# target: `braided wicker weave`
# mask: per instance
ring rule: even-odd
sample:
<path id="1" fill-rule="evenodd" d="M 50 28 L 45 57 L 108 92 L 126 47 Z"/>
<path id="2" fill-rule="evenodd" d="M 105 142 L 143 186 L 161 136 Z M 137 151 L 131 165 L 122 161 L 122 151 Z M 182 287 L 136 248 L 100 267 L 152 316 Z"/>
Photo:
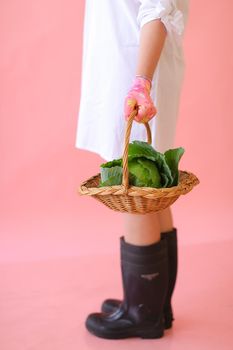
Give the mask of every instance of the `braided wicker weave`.
<path id="1" fill-rule="evenodd" d="M 131 129 L 134 118 L 138 111 L 134 110 L 131 114 L 127 122 L 124 141 L 123 164 L 123 175 L 122 184 L 113 186 L 99 187 L 98 186 L 100 182 L 100 173 L 81 183 L 78 192 L 82 195 L 88 195 L 93 197 L 115 211 L 125 212 L 139 214 L 144 214 L 163 210 L 175 202 L 180 196 L 190 192 L 195 185 L 199 184 L 198 178 L 192 173 L 185 171 L 179 171 L 179 182 L 177 186 L 166 188 L 139 187 L 133 186 L 129 186 L 128 173 L 128 148 Z M 149 124 L 145 122 L 145 126 L 147 131 L 147 142 L 151 145 L 151 132 Z"/>

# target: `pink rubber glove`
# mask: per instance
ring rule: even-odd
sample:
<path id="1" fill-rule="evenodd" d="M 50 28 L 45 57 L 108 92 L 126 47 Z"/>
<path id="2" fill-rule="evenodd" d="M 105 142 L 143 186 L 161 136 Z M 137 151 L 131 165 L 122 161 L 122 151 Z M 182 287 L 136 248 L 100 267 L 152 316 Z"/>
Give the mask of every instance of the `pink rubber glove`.
<path id="1" fill-rule="evenodd" d="M 135 120 L 140 123 L 144 123 L 147 122 L 157 114 L 157 110 L 150 96 L 151 84 L 150 80 L 139 76 L 134 79 L 132 87 L 128 93 L 125 100 L 124 107 L 124 112 L 125 120 L 127 121 L 130 115 L 135 108 L 138 107 L 138 112 L 134 119 Z"/>

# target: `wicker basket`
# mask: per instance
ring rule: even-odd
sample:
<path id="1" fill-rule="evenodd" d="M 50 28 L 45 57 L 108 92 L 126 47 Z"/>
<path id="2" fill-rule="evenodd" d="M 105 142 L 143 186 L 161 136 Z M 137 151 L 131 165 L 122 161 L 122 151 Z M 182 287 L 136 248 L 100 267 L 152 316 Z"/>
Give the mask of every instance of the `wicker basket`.
<path id="1" fill-rule="evenodd" d="M 179 182 L 177 186 L 166 188 L 159 188 L 143 187 L 129 186 L 128 173 L 128 149 L 130 134 L 132 126 L 132 123 L 137 112 L 135 109 L 131 114 L 127 123 L 126 128 L 124 141 L 123 164 L 123 175 L 122 184 L 113 186 L 99 187 L 98 186 L 100 182 L 100 173 L 81 183 L 78 192 L 82 195 L 88 195 L 93 197 L 115 211 L 125 212 L 139 214 L 143 214 L 160 211 L 166 208 L 175 202 L 181 194 L 185 194 L 191 191 L 193 187 L 199 183 L 198 178 L 192 173 L 185 171 L 179 171 Z M 149 124 L 145 122 L 145 126 L 147 131 L 147 142 L 151 145 L 151 132 Z"/>

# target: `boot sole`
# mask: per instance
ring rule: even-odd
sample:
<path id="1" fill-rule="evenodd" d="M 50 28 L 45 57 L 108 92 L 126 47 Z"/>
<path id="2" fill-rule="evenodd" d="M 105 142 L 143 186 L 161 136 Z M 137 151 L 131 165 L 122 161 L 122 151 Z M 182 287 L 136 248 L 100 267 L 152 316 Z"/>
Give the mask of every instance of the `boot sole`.
<path id="1" fill-rule="evenodd" d="M 98 337 L 108 339 L 122 339 L 134 337 L 138 337 L 144 339 L 157 339 L 163 337 L 164 333 L 164 330 L 162 329 L 157 330 L 153 328 L 153 330 L 150 326 L 150 329 L 146 328 L 142 330 L 141 328 L 137 327 L 131 328 L 127 330 L 117 332 L 115 331 L 108 330 L 108 331 L 104 330 L 100 333 L 86 326 L 89 332 L 93 334 Z"/>

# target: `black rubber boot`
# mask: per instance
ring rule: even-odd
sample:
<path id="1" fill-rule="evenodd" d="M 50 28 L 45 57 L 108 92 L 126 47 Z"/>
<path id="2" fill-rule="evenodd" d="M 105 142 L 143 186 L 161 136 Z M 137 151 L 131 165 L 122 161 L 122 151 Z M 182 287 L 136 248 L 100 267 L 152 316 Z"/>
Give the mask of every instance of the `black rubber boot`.
<path id="1" fill-rule="evenodd" d="M 133 337 L 150 338 L 159 338 L 163 336 L 164 332 L 163 310 L 168 286 L 168 270 L 167 247 L 167 240 L 161 240 L 153 245 L 143 246 L 136 246 L 125 242 L 124 237 L 120 237 L 121 255 L 121 265 L 123 289 L 124 295 L 123 300 L 118 308 L 113 313 L 93 313 L 88 316 L 86 320 L 86 327 L 90 332 L 99 337 L 110 339 L 116 339 Z"/>
<path id="2" fill-rule="evenodd" d="M 168 255 L 168 288 L 164 308 L 164 329 L 168 329 L 172 327 L 172 322 L 174 319 L 171 303 L 171 300 L 175 285 L 177 276 L 177 265 L 178 261 L 177 246 L 177 230 L 178 229 L 174 228 L 170 231 L 164 232 L 160 236 L 167 241 Z M 120 306 L 122 301 L 117 299 L 106 299 L 102 304 L 101 311 L 106 313 L 110 313 L 117 310 Z"/>
<path id="3" fill-rule="evenodd" d="M 176 228 L 173 228 L 173 230 L 166 232 L 162 233 L 162 237 L 167 240 L 168 254 L 168 271 L 169 275 L 168 282 L 168 287 L 164 308 L 164 316 L 165 328 L 168 329 L 172 327 L 172 323 L 174 319 L 172 307 L 171 302 L 172 297 L 175 286 L 177 275 L 178 257 L 177 250 L 178 252 L 177 245 L 177 232 Z"/>

